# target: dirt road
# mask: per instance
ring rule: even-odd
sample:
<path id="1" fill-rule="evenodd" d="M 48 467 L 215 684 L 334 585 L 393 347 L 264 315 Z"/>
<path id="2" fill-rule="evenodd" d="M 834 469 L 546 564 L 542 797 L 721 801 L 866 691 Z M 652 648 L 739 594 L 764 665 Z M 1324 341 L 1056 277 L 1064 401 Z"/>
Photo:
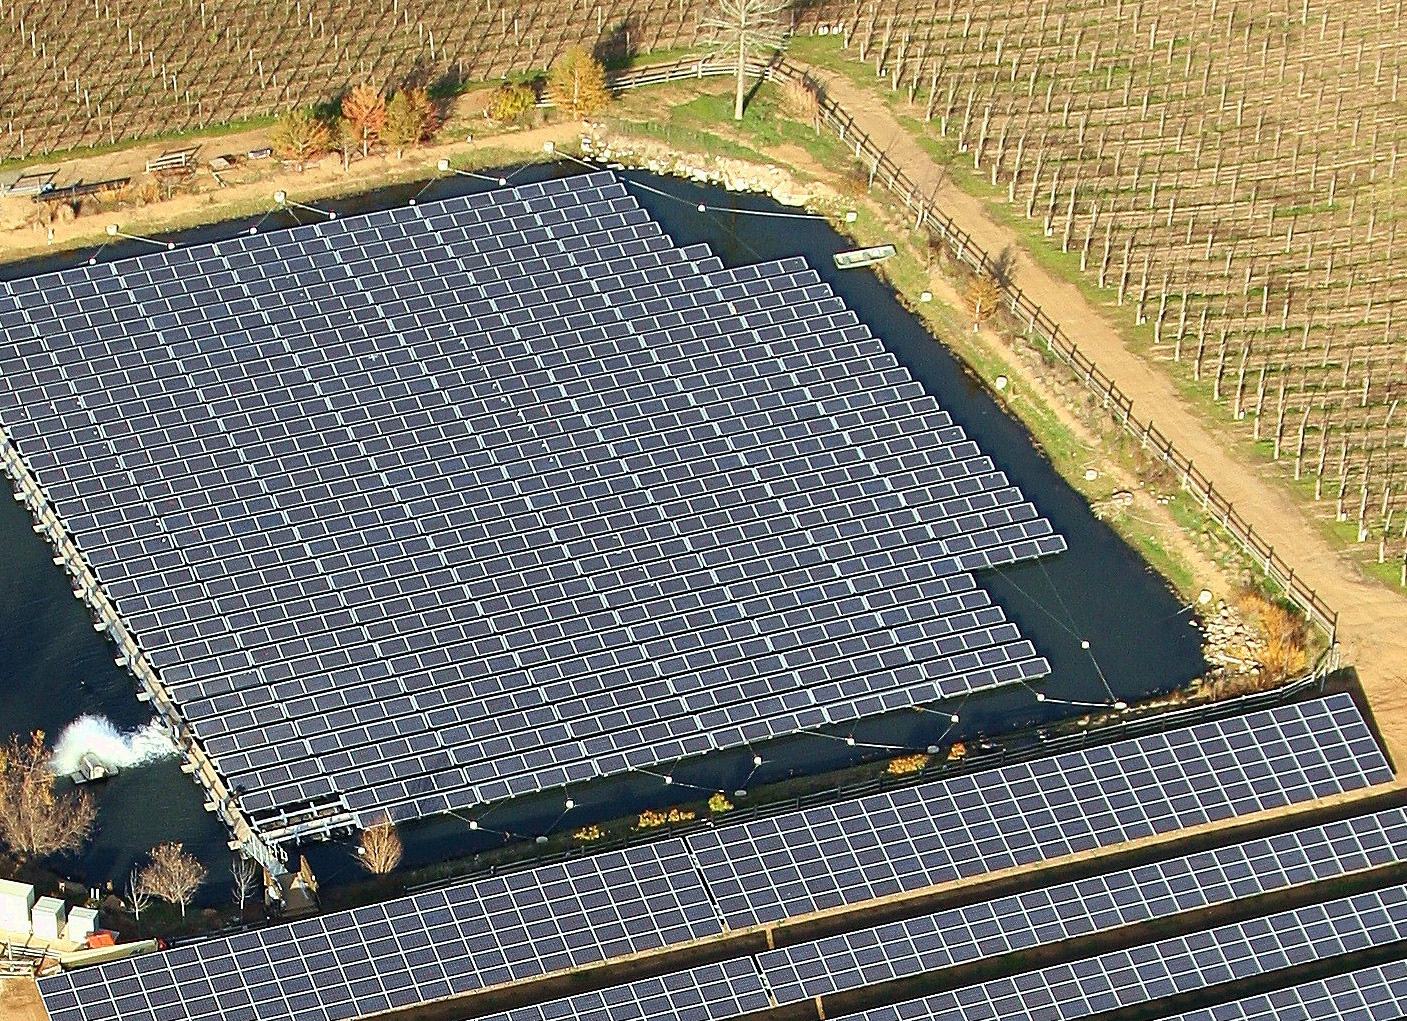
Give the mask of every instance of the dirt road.
<path id="1" fill-rule="evenodd" d="M 1292 495 L 1269 479 L 1186 406 L 1169 376 L 1127 349 L 1116 327 L 1071 283 L 1057 278 L 1025 255 L 1023 239 L 991 216 L 984 201 L 960 190 L 897 121 L 880 97 L 833 73 L 812 68 L 811 72 L 887 154 L 927 193 L 936 188 L 936 204 L 989 253 L 1014 252 L 1013 279 L 1133 401 L 1136 415 L 1153 422 L 1215 485 L 1340 616 L 1340 638 L 1346 663 L 1356 664 L 1377 718 L 1398 762 L 1407 763 L 1407 599 L 1366 575 L 1351 558 L 1336 551 Z"/>

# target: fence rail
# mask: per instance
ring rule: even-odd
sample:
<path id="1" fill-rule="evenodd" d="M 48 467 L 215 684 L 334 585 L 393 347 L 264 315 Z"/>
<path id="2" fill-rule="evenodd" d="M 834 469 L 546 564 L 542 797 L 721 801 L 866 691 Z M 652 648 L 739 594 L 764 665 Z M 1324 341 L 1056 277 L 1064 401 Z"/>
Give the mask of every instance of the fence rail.
<path id="1" fill-rule="evenodd" d="M 903 202 L 905 210 L 915 215 L 914 228 L 924 227 L 942 237 L 960 262 L 991 277 L 1001 288 L 1011 315 L 1025 325 L 1026 333 L 1040 338 L 1049 354 L 1066 364 L 1129 435 L 1178 474 L 1181 488 L 1192 495 L 1299 610 L 1329 638 L 1329 668 L 1337 665 L 1337 614 L 1232 504 L 1196 466 L 1150 420 L 1144 421 L 1133 413 L 1133 401 L 1047 314 L 999 271 L 999 267 L 965 230 L 935 206 L 934 195 L 925 195 L 911 177 L 859 127 L 853 117 L 812 78 L 807 70 L 781 57 L 769 63 L 748 65 L 751 76 L 808 85 L 818 97 L 818 121 L 869 166 L 871 183 L 878 181 Z M 733 69 L 704 58 L 686 58 L 631 70 L 614 77 L 612 87 L 618 90 L 659 83 L 731 74 Z"/>

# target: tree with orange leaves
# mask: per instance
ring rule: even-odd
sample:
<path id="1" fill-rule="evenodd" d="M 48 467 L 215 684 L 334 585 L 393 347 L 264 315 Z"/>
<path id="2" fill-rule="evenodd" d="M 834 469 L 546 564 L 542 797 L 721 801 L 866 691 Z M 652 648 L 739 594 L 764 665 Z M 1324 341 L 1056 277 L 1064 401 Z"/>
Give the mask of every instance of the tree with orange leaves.
<path id="1" fill-rule="evenodd" d="M 361 140 L 363 156 L 367 156 L 371 144 L 379 138 L 386 124 L 386 104 L 384 95 L 363 82 L 352 87 L 341 101 L 341 115 L 347 120 Z"/>

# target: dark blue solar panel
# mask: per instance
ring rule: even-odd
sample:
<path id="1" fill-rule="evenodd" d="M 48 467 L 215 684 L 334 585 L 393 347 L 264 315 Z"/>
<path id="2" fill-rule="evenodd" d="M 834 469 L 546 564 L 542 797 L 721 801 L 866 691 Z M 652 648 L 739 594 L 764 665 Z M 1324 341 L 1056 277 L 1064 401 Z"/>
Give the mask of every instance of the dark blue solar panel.
<path id="1" fill-rule="evenodd" d="M 800 259 L 725 271 L 705 249 L 678 250 L 610 174 L 595 174 L 91 267 L 0 286 L 9 346 L 0 356 L 0 418 L 185 718 L 257 824 L 311 803 L 407 818 L 494 800 L 1045 675 L 1047 664 L 973 581 L 972 571 L 1063 550 L 1062 540 Z"/>
<path id="2" fill-rule="evenodd" d="M 1331 795 L 1392 780 L 1392 771 L 1350 697 L 1336 695 L 1002 768 L 692 835 L 688 839 L 729 925 L 736 928 L 886 896 Z"/>

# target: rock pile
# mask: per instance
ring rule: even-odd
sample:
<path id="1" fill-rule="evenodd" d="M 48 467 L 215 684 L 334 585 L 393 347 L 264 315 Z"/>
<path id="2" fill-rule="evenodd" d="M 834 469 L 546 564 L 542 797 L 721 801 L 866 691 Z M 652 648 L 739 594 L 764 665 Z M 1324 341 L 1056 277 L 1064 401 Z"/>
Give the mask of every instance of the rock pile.
<path id="1" fill-rule="evenodd" d="M 678 177 L 698 183 L 719 186 L 731 191 L 766 194 L 782 205 L 798 207 L 833 201 L 836 196 L 822 185 L 797 181 L 791 173 L 773 165 L 763 165 L 736 158 L 678 153 L 664 145 L 636 139 L 625 142 L 614 143 L 594 132 L 581 135 L 581 149 L 586 158 L 603 164 L 647 170 L 655 174 Z"/>

